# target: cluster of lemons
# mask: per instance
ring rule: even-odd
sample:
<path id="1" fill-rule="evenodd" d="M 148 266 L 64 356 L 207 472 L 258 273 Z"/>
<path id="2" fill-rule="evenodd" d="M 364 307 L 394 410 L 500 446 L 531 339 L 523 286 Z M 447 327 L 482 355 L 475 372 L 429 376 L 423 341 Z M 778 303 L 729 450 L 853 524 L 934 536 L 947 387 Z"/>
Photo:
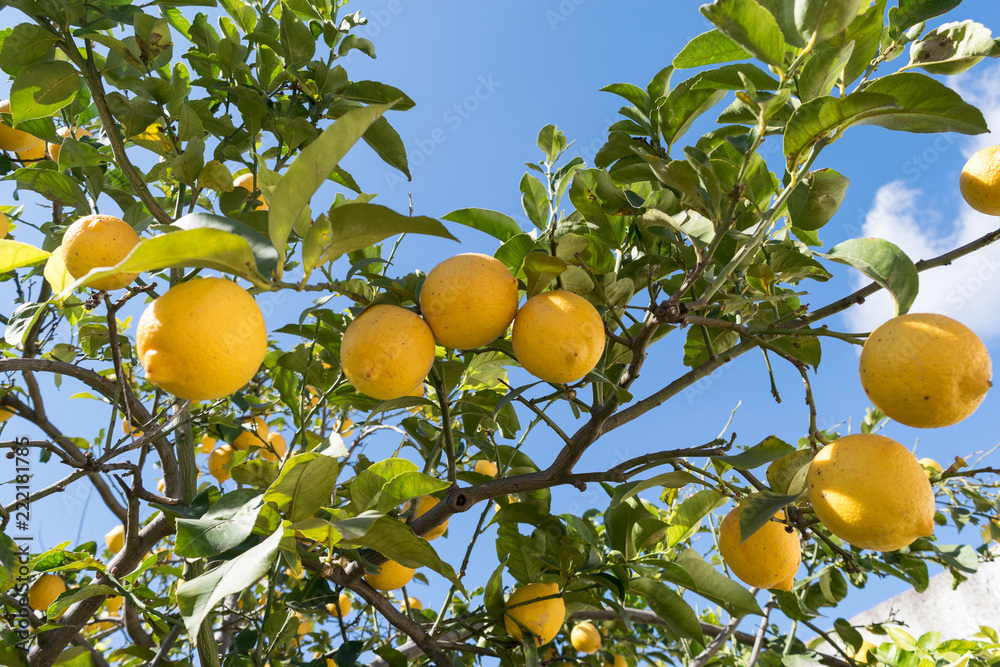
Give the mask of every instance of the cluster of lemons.
<path id="1" fill-rule="evenodd" d="M 858 369 L 862 386 L 872 403 L 894 421 L 916 428 L 937 428 L 953 425 L 967 418 L 979 407 L 991 385 L 992 368 L 988 350 L 976 334 L 961 323 L 941 314 L 913 313 L 891 319 L 871 333 L 862 350 Z M 817 517 L 832 534 L 855 546 L 882 552 L 898 550 L 933 532 L 935 507 L 929 476 L 943 471 L 933 459 L 918 459 L 905 446 L 890 438 L 872 433 L 847 435 L 820 449 L 809 466 L 806 478 L 808 500 Z M 754 587 L 790 590 L 801 559 L 800 541 L 781 513 L 745 541 L 741 537 L 738 506 L 725 517 L 720 530 L 720 553 L 735 576 Z M 1000 145 L 981 149 L 970 158 L 961 173 L 960 188 L 966 202 L 976 210 L 989 215 L 1000 215 Z"/>
<path id="2" fill-rule="evenodd" d="M 596 308 L 581 296 L 562 290 L 547 291 L 532 297 L 519 309 L 518 281 L 504 264 L 491 256 L 466 252 L 439 263 L 426 277 L 419 298 L 421 316 L 405 308 L 385 304 L 373 305 L 351 322 L 344 334 L 341 346 L 341 362 L 344 373 L 356 389 L 371 397 L 386 400 L 412 395 L 416 388 L 421 388 L 435 358 L 435 343 L 457 350 L 477 349 L 504 335 L 513 321 L 511 341 L 516 358 L 523 367 L 538 378 L 555 383 L 569 383 L 581 379 L 595 367 L 604 350 L 605 336 L 603 322 Z"/>

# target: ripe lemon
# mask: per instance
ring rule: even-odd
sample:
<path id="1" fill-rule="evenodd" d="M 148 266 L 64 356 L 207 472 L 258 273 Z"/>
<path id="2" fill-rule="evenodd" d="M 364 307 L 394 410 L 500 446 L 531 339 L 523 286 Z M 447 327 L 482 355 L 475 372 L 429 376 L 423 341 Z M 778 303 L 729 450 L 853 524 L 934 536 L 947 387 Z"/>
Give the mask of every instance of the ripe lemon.
<path id="1" fill-rule="evenodd" d="M 604 665 L 608 667 L 628 667 L 628 663 L 624 657 L 618 654 L 614 654 L 613 658 L 613 662 L 609 662 L 605 661 Z"/>
<path id="2" fill-rule="evenodd" d="M 262 458 L 276 463 L 284 458 L 287 448 L 287 442 L 281 434 L 276 432 L 268 433 L 267 441 L 268 447 L 262 451 Z"/>
<path id="3" fill-rule="evenodd" d="M 59 156 L 61 152 L 61 144 L 55 143 L 46 143 L 48 156 L 55 162 L 58 163 Z M 85 128 L 79 126 L 73 134 L 73 139 L 78 139 L 82 137 L 90 137 L 94 136 Z M 61 127 L 57 130 L 57 134 L 64 139 L 69 138 L 71 134 L 70 128 L 66 127 Z"/>
<path id="4" fill-rule="evenodd" d="M 570 635 L 570 642 L 576 650 L 585 654 L 590 655 L 596 652 L 602 647 L 602 639 L 600 634 L 594 625 L 587 621 L 576 624 L 573 628 Z"/>
<path id="5" fill-rule="evenodd" d="M 418 500 L 411 521 L 417 519 L 439 503 L 439 499 L 429 495 L 423 495 Z M 446 519 L 443 523 L 437 526 L 424 535 L 423 538 L 428 541 L 436 539 L 443 535 L 447 529 L 449 519 Z M 407 508 L 411 504 L 407 503 Z"/>
<path id="6" fill-rule="evenodd" d="M 407 604 L 411 610 L 422 610 L 423 608 L 422 604 L 418 598 L 408 596 L 406 602 L 401 604 L 400 607 L 401 611 L 405 611 Z"/>
<path id="7" fill-rule="evenodd" d="M 251 173 L 245 173 L 235 178 L 233 185 L 237 188 L 243 188 L 252 194 L 254 191 L 254 175 Z M 258 195 L 255 210 L 260 211 L 265 211 L 269 210 L 268 204 L 264 200 L 262 195 Z"/>
<path id="8" fill-rule="evenodd" d="M 62 256 L 66 269 L 73 278 L 81 278 L 94 268 L 103 267 L 111 267 L 122 261 L 140 241 L 139 237 L 129 224 L 114 216 L 96 214 L 80 218 L 67 228 L 62 239 Z M 90 288 L 109 291 L 127 287 L 139 274 L 135 272 L 120 272 L 86 283 Z"/>
<path id="9" fill-rule="evenodd" d="M 365 581 L 375 590 L 384 591 L 389 591 L 401 588 L 407 584 L 412 578 L 416 569 L 406 567 L 395 561 L 388 560 L 379 566 L 376 566 L 379 570 L 377 574 L 367 573 L 364 576 Z"/>
<path id="10" fill-rule="evenodd" d="M 960 189 L 964 199 L 975 210 L 993 216 L 1000 215 L 1000 144 L 979 150 L 967 162 L 962 170 L 960 178 Z"/>
<path id="11" fill-rule="evenodd" d="M 906 314 L 888 321 L 871 333 L 862 350 L 859 367 L 862 386 L 873 403 L 891 418 L 905 425 L 921 428 L 930 428 L 952 425 L 971 415 L 982 401 L 991 385 L 991 363 L 988 350 L 976 334 L 960 323 L 943 315 L 931 314 Z"/>
<path id="12" fill-rule="evenodd" d="M 0 149 L 15 152 L 28 150 L 35 146 L 40 140 L 39 138 L 0 122 Z M 11 107 L 9 100 L 0 100 L 0 112 L 10 115 Z"/>
<path id="13" fill-rule="evenodd" d="M 421 313 L 432 331 L 436 340 L 443 346 L 463 350 L 480 347 L 504 334 L 517 313 L 518 295 L 518 282 L 505 265 L 491 256 L 477 253 L 467 253 L 452 257 L 438 264 L 427 276 L 421 289 L 419 301 Z"/>
<path id="14" fill-rule="evenodd" d="M 220 484 L 231 477 L 227 467 L 233 458 L 234 450 L 229 444 L 223 444 L 211 452 L 208 457 L 208 463 L 209 473 L 218 480 Z"/>
<path id="15" fill-rule="evenodd" d="M 350 613 L 353 607 L 353 602 L 351 598 L 344 593 L 341 593 L 336 603 L 330 603 L 326 605 L 326 608 L 331 615 L 335 617 L 343 617 Z"/>
<path id="16" fill-rule="evenodd" d="M 816 515 L 830 532 L 853 545 L 878 551 L 893 551 L 908 545 L 918 538 L 932 534 L 934 527 L 934 495 L 926 474 L 914 455 L 902 445 L 887 437 L 875 434 L 855 434 L 840 438 L 822 449 L 813 459 L 807 474 L 808 496 Z"/>
<path id="17" fill-rule="evenodd" d="M 210 400 L 227 396 L 245 386 L 255 375 L 267 352 L 267 332 L 262 314 L 252 296 L 234 282 L 220 278 L 197 278 L 173 287 L 149 305 L 139 320 L 136 337 L 138 355 L 146 371 L 146 378 L 177 397 L 192 400 Z"/>
<path id="18" fill-rule="evenodd" d="M 117 616 L 122 606 L 124 600 L 123 596 L 114 596 L 107 599 L 104 604 L 106 610 L 109 615 Z"/>
<path id="19" fill-rule="evenodd" d="M 801 561 L 801 548 L 798 534 L 794 531 L 788 532 L 784 524 L 774 521 L 769 521 L 741 543 L 742 536 L 739 521 L 739 505 L 726 514 L 720 528 L 719 543 L 720 553 L 732 572 L 745 583 L 756 588 L 791 591 L 795 575 Z M 780 511 L 773 516 L 779 520 L 784 520 L 784 513 Z"/>
<path id="20" fill-rule="evenodd" d="M 41 611 L 45 610 L 54 602 L 56 598 L 67 590 L 66 584 L 60 576 L 53 574 L 44 574 L 37 579 L 30 587 L 27 594 L 28 603 L 31 608 L 36 611 Z"/>
<path id="21" fill-rule="evenodd" d="M 581 379 L 595 367 L 605 348 L 605 335 L 603 322 L 596 308 L 581 296 L 565 291 L 557 290 L 539 294 L 529 299 L 519 311 L 514 321 L 512 340 L 514 353 L 517 359 L 528 372 L 545 381 L 556 383 L 569 383 Z"/>
<path id="22" fill-rule="evenodd" d="M 249 449 L 251 445 L 261 447 L 265 445 L 269 432 L 269 428 L 264 418 L 260 416 L 256 416 L 248 423 L 244 424 L 244 430 L 234 440 L 232 444 L 233 448 L 237 450 L 245 450 Z"/>
<path id="23" fill-rule="evenodd" d="M 37 143 L 27 150 L 19 151 L 16 153 L 18 158 L 23 162 L 35 162 L 45 159 L 47 154 L 46 149 L 46 142 L 39 139 Z"/>
<path id="24" fill-rule="evenodd" d="M 340 355 L 343 372 L 357 390 L 374 398 L 387 400 L 404 396 L 425 379 L 434 361 L 435 347 L 433 334 L 425 322 L 413 312 L 397 306 L 380 304 L 370 307 L 350 323 L 343 336 Z"/>
<path id="25" fill-rule="evenodd" d="M 509 635 L 520 642 L 524 629 L 535 636 L 536 645 L 548 644 L 559 632 L 563 624 L 566 612 L 564 599 L 559 595 L 559 586 L 554 583 L 530 583 L 516 590 L 508 599 L 504 616 L 504 624 Z"/>
<path id="26" fill-rule="evenodd" d="M 846 654 L 855 661 L 863 664 L 866 663 L 870 651 L 878 647 L 866 639 L 864 639 L 856 652 L 848 646 L 846 648 Z"/>
<path id="27" fill-rule="evenodd" d="M 0 423 L 6 422 L 8 420 L 12 418 L 15 414 L 11 408 L 5 406 L 0 408 Z"/>
<path id="28" fill-rule="evenodd" d="M 125 530 L 123 525 L 119 524 L 109 531 L 105 536 L 106 544 L 109 550 L 114 553 L 120 552 L 124 546 Z"/>
<path id="29" fill-rule="evenodd" d="M 350 419 L 345 417 L 341 420 L 334 421 L 333 430 L 343 437 L 349 437 L 354 431 L 354 422 Z"/>
<path id="30" fill-rule="evenodd" d="M 204 454 L 209 454 L 216 447 L 217 439 L 207 434 L 203 434 L 197 447 L 197 452 Z"/>
<path id="31" fill-rule="evenodd" d="M 939 474 L 943 472 L 943 468 L 936 460 L 929 458 L 922 458 L 918 460 L 918 462 L 929 476 L 934 473 L 938 473 Z"/>
<path id="32" fill-rule="evenodd" d="M 498 466 L 491 461 L 484 459 L 480 459 L 475 462 L 474 468 L 474 472 L 485 475 L 485 476 L 494 477 L 498 474 Z"/>
<path id="33" fill-rule="evenodd" d="M 6 238 L 6 237 L 9 232 L 9 221 L 7 215 L 0 211 L 0 239 Z"/>
<path id="34" fill-rule="evenodd" d="M 123 432 L 127 435 L 131 435 L 138 438 L 143 436 L 143 431 L 133 426 L 129 421 L 128 417 L 124 417 L 122 421 L 122 428 Z"/>

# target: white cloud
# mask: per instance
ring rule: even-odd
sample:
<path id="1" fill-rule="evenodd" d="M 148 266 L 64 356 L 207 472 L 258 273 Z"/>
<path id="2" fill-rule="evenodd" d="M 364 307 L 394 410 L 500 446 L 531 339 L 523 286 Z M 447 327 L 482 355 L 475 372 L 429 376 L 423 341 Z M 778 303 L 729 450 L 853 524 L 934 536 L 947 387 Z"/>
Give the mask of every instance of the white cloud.
<path id="1" fill-rule="evenodd" d="M 950 182 L 957 192 L 957 178 L 941 177 L 940 170 L 930 171 L 939 154 L 915 157 L 904 164 L 904 172 L 912 176 L 909 180 L 896 180 L 880 188 L 863 224 L 860 235 L 887 239 L 902 248 L 914 261 L 931 258 L 969 242 L 998 227 L 998 218 L 977 213 L 962 203 L 958 212 L 951 215 L 931 210 L 921 204 L 922 192 L 915 184 L 924 175 L 935 175 L 936 184 Z M 1000 319 L 996 315 L 996 304 L 1000 303 L 1000 242 L 958 260 L 951 265 L 930 270 L 921 274 L 920 294 L 910 312 L 936 312 L 958 319 L 985 338 L 1000 336 Z M 965 99 L 982 110 L 991 129 L 1000 128 L 1000 65 L 995 65 L 978 74 L 959 77 L 953 86 Z M 859 332 L 872 330 L 893 316 L 892 303 L 888 294 L 881 291 L 845 314 L 850 329 Z M 966 156 L 998 142 L 996 133 L 960 139 L 957 144 Z M 934 147 L 938 153 L 943 152 L 955 142 L 947 139 Z M 870 282 L 858 273 L 853 281 L 856 288 Z"/>

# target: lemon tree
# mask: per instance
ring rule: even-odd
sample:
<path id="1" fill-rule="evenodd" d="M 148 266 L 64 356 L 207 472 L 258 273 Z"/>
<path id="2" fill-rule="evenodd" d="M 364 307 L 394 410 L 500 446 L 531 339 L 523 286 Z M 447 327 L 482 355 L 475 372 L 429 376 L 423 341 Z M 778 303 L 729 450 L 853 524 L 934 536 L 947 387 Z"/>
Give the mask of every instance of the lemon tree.
<path id="1" fill-rule="evenodd" d="M 961 0 L 722 0 L 670 9 L 699 15 L 708 28 L 671 57 L 650 48 L 648 82 L 607 84 L 622 108 L 587 159 L 555 125 L 542 126 L 513 196 L 521 212 L 465 206 L 443 214 L 385 207 L 374 193 L 383 185 L 352 176 L 346 154 L 363 152 L 406 179 L 415 160 L 395 126 L 415 102 L 396 84 L 367 79 L 353 59 L 376 56 L 364 10 L 337 0 L 44 0 L 7 0 L 0 40 L 0 175 L 18 198 L 0 205 L 0 274 L 12 300 L 2 311 L 0 430 L 28 434 L 7 457 L 57 482 L 32 489 L 33 502 L 93 491 L 111 516 L 104 540 L 78 542 L 74 525 L 49 549 L 21 557 L 17 497 L 4 497 L 0 521 L 0 580 L 6 617 L 24 625 L 0 627 L 0 662 L 6 665 L 272 667 L 429 664 L 454 665 L 828 664 L 989 665 L 1000 648 L 995 631 L 973 638 L 912 637 L 889 623 L 855 629 L 840 613 L 845 596 L 877 577 L 893 577 L 923 591 L 934 568 L 947 570 L 958 585 L 973 574 L 1000 536 L 1000 497 L 992 461 L 962 458 L 993 443 L 962 441 L 955 452 L 917 459 L 913 445 L 878 433 L 890 420 L 916 428 L 954 428 L 988 400 L 993 374 L 988 349 L 969 325 L 936 313 L 910 313 L 923 279 L 1000 238 L 995 226 L 940 257 L 912 258 L 883 238 L 835 240 L 852 173 L 834 170 L 834 143 L 862 152 L 867 131 L 982 135 L 990 129 L 982 112 L 953 90 L 949 78 L 1000 57 L 993 27 L 963 19 Z M 762 357 L 761 380 L 777 400 L 802 391 L 787 421 L 689 441 L 673 425 L 689 416 L 683 397 L 744 356 Z M 875 406 L 832 427 L 819 368 L 824 354 L 856 347 L 860 356 L 857 394 Z M 997 214 L 997 147 L 976 152 L 959 176 L 931 163 L 935 183 L 951 177 L 973 211 Z M 895 317 L 874 332 L 839 331 L 836 317 L 881 290 L 891 295 Z M 858 290 L 829 296 L 846 274 L 871 280 Z M 446 258 L 410 268 L 404 254 L 423 260 L 447 245 Z M 458 249 L 452 242 L 472 229 L 480 245 Z M 87 419 L 67 418 L 69 401 L 86 405 Z M 34 476 L 15 472 L 5 490 L 33 483 Z M 574 491 L 588 491 L 586 506 L 564 502 Z M 727 390 L 761 392 L 723 378 Z"/>

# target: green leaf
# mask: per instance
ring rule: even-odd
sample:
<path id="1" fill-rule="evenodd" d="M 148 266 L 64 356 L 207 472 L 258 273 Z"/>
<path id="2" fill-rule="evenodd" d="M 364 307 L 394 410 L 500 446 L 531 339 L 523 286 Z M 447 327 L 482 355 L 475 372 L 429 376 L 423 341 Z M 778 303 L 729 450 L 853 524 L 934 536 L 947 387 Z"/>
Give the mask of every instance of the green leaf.
<path id="1" fill-rule="evenodd" d="M 359 512 L 374 507 L 384 487 L 394 478 L 405 473 L 418 471 L 416 465 L 406 459 L 396 458 L 390 458 L 375 463 L 354 478 L 349 485 L 352 502 Z"/>
<path id="2" fill-rule="evenodd" d="M 807 364 L 816 370 L 821 360 L 822 350 L 820 337 L 812 335 L 790 336 L 781 336 L 768 341 L 770 345 L 790 356 Z"/>
<path id="3" fill-rule="evenodd" d="M 10 74 L 14 74 L 14 69 L 27 66 L 42 60 L 51 52 L 57 40 L 54 34 L 37 25 L 29 23 L 23 23 L 15 26 L 6 36 L 0 35 L 0 66 Z"/>
<path id="4" fill-rule="evenodd" d="M 681 488 L 691 483 L 697 483 L 698 479 L 686 471 L 680 470 L 661 474 L 640 482 L 627 484 L 617 487 L 615 495 L 612 499 L 610 508 L 650 488 Z"/>
<path id="5" fill-rule="evenodd" d="M 890 95 L 871 92 L 870 88 L 863 91 L 852 93 L 844 98 L 822 97 L 801 105 L 792 114 L 788 121 L 784 139 L 784 151 L 790 162 L 794 161 L 811 145 L 835 131 L 847 128 L 876 113 L 897 109 L 896 99 Z"/>
<path id="6" fill-rule="evenodd" d="M 696 37 L 689 42 L 674 59 L 672 64 L 677 68 L 686 68 L 697 67 L 738 60 L 747 60 L 752 55 L 735 41 L 718 30 L 711 30 Z"/>
<path id="7" fill-rule="evenodd" d="M 763 491 L 744 497 L 739 504 L 739 519 L 741 543 L 745 541 L 768 522 L 781 509 L 797 499 L 799 495 L 787 495 L 779 494 L 769 491 Z"/>
<path id="8" fill-rule="evenodd" d="M 281 14 L 279 28 L 279 37 L 284 56 L 289 66 L 302 67 L 309 63 L 315 53 L 316 41 L 308 25 L 304 24 L 292 11 L 286 9 Z"/>
<path id="9" fill-rule="evenodd" d="M 332 491 L 335 486 L 340 466 L 336 458 L 326 456 L 313 452 L 293 455 L 284 465 L 278 477 L 264 494 L 264 501 L 274 503 L 277 509 L 290 521 L 294 522 L 311 516 L 321 507 L 329 505 Z"/>
<path id="10" fill-rule="evenodd" d="M 195 637 L 201 624 L 218 602 L 228 595 L 242 592 L 249 588 L 269 570 L 279 544 L 285 533 L 282 526 L 270 536 L 255 546 L 230 560 L 221 562 L 219 566 L 201 575 L 178 586 L 176 594 L 179 608 L 189 635 Z"/>
<path id="11" fill-rule="evenodd" d="M 376 119 L 392 106 L 388 104 L 371 106 L 348 111 L 303 150 L 276 184 L 271 193 L 268 222 L 269 236 L 272 243 L 279 253 L 283 253 L 287 239 L 297 219 L 307 212 L 309 202 L 314 194 L 325 182 L 347 152 L 364 134 Z M 279 278 L 283 267 L 279 266 Z"/>
<path id="12" fill-rule="evenodd" d="M 797 86 L 798 96 L 801 102 L 805 102 L 821 97 L 829 95 L 850 61 L 855 48 L 854 42 L 849 42 L 838 48 L 836 47 L 827 48 L 818 52 L 806 62 L 801 74 L 797 79 Z"/>
<path id="13" fill-rule="evenodd" d="M 768 467 L 766 473 L 768 482 L 773 491 L 783 494 L 798 495 L 806 489 L 806 477 L 813 455 L 811 449 L 803 449 L 792 453 L 771 463 Z"/>
<path id="14" fill-rule="evenodd" d="M 544 230 L 548 227 L 551 209 L 546 188 L 539 180 L 530 174 L 525 173 L 520 182 L 521 200 L 523 208 L 527 216 L 539 229 Z"/>
<path id="15" fill-rule="evenodd" d="M 44 310 L 46 303 L 26 303 L 17 306 L 11 314 L 5 328 L 4 339 L 7 344 L 20 348 L 28 332 Z"/>
<path id="16" fill-rule="evenodd" d="M 788 212 L 793 225 L 803 230 L 814 231 L 819 229 L 829 222 L 839 209 L 843 201 L 850 182 L 848 178 L 832 169 L 827 168 L 813 171 L 794 188 L 788 200 Z"/>
<path id="17" fill-rule="evenodd" d="M 375 119 L 362 138 L 376 153 L 384 162 L 400 171 L 409 179 L 411 178 L 404 143 L 397 132 L 383 116 Z"/>
<path id="18" fill-rule="evenodd" d="M 176 554 L 185 558 L 203 558 L 217 555 L 240 544 L 250 536 L 263 503 L 260 492 L 256 490 L 242 489 L 225 495 L 201 519 L 190 519 L 180 518 L 176 519 L 177 531 Z"/>
<path id="19" fill-rule="evenodd" d="M 41 263 L 49 257 L 50 253 L 28 244 L 7 239 L 0 239 L 0 274 L 7 273 L 16 269 Z"/>
<path id="20" fill-rule="evenodd" d="M 726 91 L 722 89 L 706 88 L 696 88 L 696 84 L 700 81 L 702 75 L 698 75 L 682 82 L 674 88 L 662 103 L 661 109 L 668 109 L 671 113 L 667 122 L 661 122 L 661 131 L 668 144 L 672 145 L 684 134 L 688 131 L 696 119 L 706 112 L 725 97 Z"/>
<path id="21" fill-rule="evenodd" d="M 529 298 L 541 292 L 554 280 L 567 270 L 567 263 L 558 257 L 554 257 L 542 251 L 526 253 L 521 269 L 527 279 L 527 294 Z"/>
<path id="22" fill-rule="evenodd" d="M 538 135 L 536 143 L 539 148 L 545 155 L 547 160 L 554 163 L 558 157 L 567 146 L 567 140 L 564 133 L 558 130 L 555 125 L 549 124 L 541 129 Z"/>
<path id="23" fill-rule="evenodd" d="M 375 81 L 364 80 L 351 83 L 339 96 L 343 99 L 353 100 L 370 104 L 383 104 L 395 102 L 391 110 L 398 111 L 409 110 L 415 106 L 415 102 L 399 89 L 389 85 Z"/>
<path id="24" fill-rule="evenodd" d="M 751 63 L 738 63 L 707 71 L 700 74 L 692 87 L 693 91 L 705 88 L 713 89 L 746 90 L 744 78 L 748 81 L 758 90 L 778 90 L 779 82 L 770 75 Z"/>
<path id="25" fill-rule="evenodd" d="M 658 581 L 644 577 L 640 577 L 629 582 L 630 592 L 645 598 L 649 606 L 667 625 L 671 630 L 679 636 L 700 642 L 704 642 L 700 623 L 693 609 L 673 589 Z"/>
<path id="26" fill-rule="evenodd" d="M 717 0 L 709 5 L 702 5 L 700 10 L 719 30 L 752 54 L 769 65 L 783 67 L 784 63 L 785 45 L 783 35 L 774 17 L 755 0 Z"/>
<path id="27" fill-rule="evenodd" d="M 385 516 L 380 516 L 372 522 L 370 527 L 362 534 L 354 534 L 350 536 L 341 527 L 344 522 L 335 521 L 331 524 L 344 535 L 344 541 L 373 549 L 384 556 L 405 566 L 414 568 L 426 566 L 450 580 L 464 590 L 452 567 L 441 559 L 431 545 L 424 539 L 415 535 L 409 527 L 398 520 Z"/>
<path id="28" fill-rule="evenodd" d="M 846 29 L 857 16 L 861 7 L 863 0 L 796 0 L 794 13 L 796 26 L 798 30 L 806 40 L 811 40 L 817 43 L 821 43 Z"/>
<path id="29" fill-rule="evenodd" d="M 994 39 L 989 28 L 971 20 L 943 24 L 926 35 L 919 41 L 912 44 L 910 51 L 910 61 L 907 67 L 918 66 L 933 74 L 944 75 L 954 75 L 966 71 L 987 56 L 1000 56 L 1000 47 Z"/>
<path id="30" fill-rule="evenodd" d="M 515 523 L 499 523 L 497 530 L 496 547 L 499 560 L 506 561 L 507 568 L 511 576 L 520 583 L 530 583 L 536 581 L 544 568 L 539 558 L 540 554 L 539 547 L 531 537 L 520 535 Z"/>
<path id="31" fill-rule="evenodd" d="M 375 509 L 380 512 L 386 513 L 400 506 L 406 501 L 447 489 L 450 485 L 448 481 L 438 479 L 418 471 L 408 471 L 396 476 L 387 482 L 380 491 Z"/>
<path id="32" fill-rule="evenodd" d="M 457 241 L 438 220 L 425 216 L 405 216 L 383 206 L 367 203 L 352 203 L 338 206 L 331 211 L 328 217 L 331 229 L 328 242 L 324 245 L 320 263 L 338 258 L 344 254 L 365 248 L 397 234 L 424 234 Z"/>
<path id="33" fill-rule="evenodd" d="M 204 213 L 193 213 L 183 216 L 174 222 L 173 226 L 182 230 L 203 229 L 214 229 L 224 231 L 244 238 L 249 245 L 254 256 L 258 271 L 265 276 L 271 278 L 276 272 L 279 259 L 277 252 L 267 238 L 242 221 Z"/>
<path id="34" fill-rule="evenodd" d="M 688 332 L 684 348 L 683 362 L 685 366 L 696 367 L 708 362 L 712 357 L 733 347 L 739 342 L 739 336 L 737 332 L 726 329 L 709 329 L 699 326 L 692 326 Z M 706 335 L 711 344 L 711 350 L 706 342 Z"/>
<path id="35" fill-rule="evenodd" d="M 89 206 L 82 185 L 79 180 L 69 175 L 47 168 L 21 168 L 4 177 L 3 180 L 16 180 L 19 188 L 30 189 L 40 194 L 51 201 L 70 206 L 74 206 L 84 211 L 89 211 Z"/>
<path id="36" fill-rule="evenodd" d="M 610 547 L 623 553 L 628 560 L 636 557 L 643 548 L 648 540 L 667 525 L 658 519 L 636 498 L 630 498 L 608 508 L 604 514 L 604 520 L 606 532 L 606 538 Z"/>
<path id="37" fill-rule="evenodd" d="M 960 5 L 962 0 L 899 0 L 898 7 L 891 7 L 889 11 L 890 36 L 894 38 L 907 30 L 911 27 L 952 10 Z"/>
<path id="38" fill-rule="evenodd" d="M 895 245 L 883 239 L 859 238 L 842 242 L 831 249 L 829 253 L 819 255 L 828 259 L 855 267 L 890 292 L 895 304 L 895 316 L 907 313 L 917 295 L 919 288 L 919 275 L 912 261 L 904 252 Z"/>
<path id="39" fill-rule="evenodd" d="M 675 563 L 681 566 L 690 576 L 693 584 L 691 590 L 708 599 L 723 605 L 731 615 L 740 616 L 751 614 L 762 615 L 762 611 L 753 595 L 748 590 L 732 579 L 721 573 L 693 549 L 686 549 L 677 556 Z"/>
<path id="40" fill-rule="evenodd" d="M 93 597 L 100 596 L 117 595 L 117 590 L 111 586 L 105 585 L 89 585 L 76 588 L 74 588 L 59 596 L 59 598 L 50 605 L 47 611 L 49 618 L 57 618 L 61 612 L 77 602 Z"/>
<path id="41" fill-rule="evenodd" d="M 720 461 L 737 470 L 751 470 L 794 452 L 796 448 L 772 434 L 753 447 L 738 454 L 727 456 L 711 457 L 716 461 Z"/>
<path id="42" fill-rule="evenodd" d="M 257 270 L 253 253 L 248 242 L 238 235 L 217 229 L 201 228 L 175 232 L 142 240 L 125 259 L 113 268 L 96 268 L 73 283 L 73 290 L 93 278 L 98 278 L 121 271 L 138 272 L 154 271 L 166 268 L 195 267 L 214 269 L 242 277 L 260 286 L 268 285 Z"/>
<path id="43" fill-rule="evenodd" d="M 875 80 L 865 88 L 865 92 L 894 96 L 899 109 L 878 109 L 859 120 L 859 124 L 877 125 L 891 130 L 923 133 L 952 131 L 973 135 L 988 132 L 988 126 L 981 112 L 975 107 L 964 101 L 959 94 L 944 84 L 926 75 L 915 72 L 899 72 Z"/>
<path id="44" fill-rule="evenodd" d="M 11 85 L 10 97 L 12 121 L 15 127 L 23 121 L 52 116 L 55 112 L 71 103 L 80 91 L 81 78 L 72 65 L 63 61 L 52 61 L 29 65 L 17 75 Z"/>
<path id="45" fill-rule="evenodd" d="M 467 226 L 487 234 L 504 242 L 523 232 L 517 222 L 512 218 L 500 212 L 484 209 L 474 208 L 456 209 L 441 217 L 441 219 Z"/>
<path id="46" fill-rule="evenodd" d="M 645 113 L 649 107 L 650 100 L 646 92 L 634 84 L 622 83 L 608 84 L 599 90 L 602 92 L 609 92 L 617 95 L 628 101 L 632 106 Z"/>

